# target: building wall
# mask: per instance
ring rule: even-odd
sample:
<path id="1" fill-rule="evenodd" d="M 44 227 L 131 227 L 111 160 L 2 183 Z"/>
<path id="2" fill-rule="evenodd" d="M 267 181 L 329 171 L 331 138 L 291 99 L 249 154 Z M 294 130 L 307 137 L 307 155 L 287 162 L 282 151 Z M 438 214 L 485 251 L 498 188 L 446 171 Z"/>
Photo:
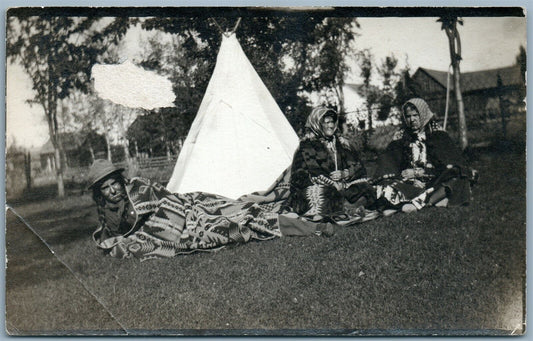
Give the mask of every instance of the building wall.
<path id="1" fill-rule="evenodd" d="M 430 108 L 439 118 L 443 118 L 445 113 L 446 105 L 446 89 L 444 88 L 432 78 L 423 72 L 416 72 L 412 79 L 417 85 L 416 89 L 420 91 L 420 93 L 415 94 L 424 99 L 428 104 Z M 451 105 L 449 108 L 449 114 L 451 111 L 455 111 L 455 105 L 453 102 L 453 109 Z M 453 94 L 454 93 L 450 93 L 450 104 L 452 104 Z"/>
<path id="2" fill-rule="evenodd" d="M 422 89 L 425 94 L 429 94 L 438 95 L 445 94 L 445 88 L 424 72 L 416 72 L 413 76 L 412 80 L 414 80 L 418 85 L 420 89 Z"/>
<path id="3" fill-rule="evenodd" d="M 522 92 L 519 86 L 509 86 L 501 88 L 490 88 L 467 92 L 463 92 L 463 100 L 466 116 L 477 117 L 488 115 L 493 115 L 495 109 L 500 110 L 499 102 L 499 98 L 502 97 L 510 112 L 523 111 L 522 99 L 520 97 Z M 432 78 L 423 72 L 416 72 L 412 79 L 416 84 L 416 88 L 420 93 L 416 94 L 427 101 L 431 109 L 441 118 L 444 116 L 446 105 L 446 89 Z M 450 116 L 456 115 L 456 107 L 455 92 L 451 90 L 449 96 L 449 107 L 448 111 Z"/>

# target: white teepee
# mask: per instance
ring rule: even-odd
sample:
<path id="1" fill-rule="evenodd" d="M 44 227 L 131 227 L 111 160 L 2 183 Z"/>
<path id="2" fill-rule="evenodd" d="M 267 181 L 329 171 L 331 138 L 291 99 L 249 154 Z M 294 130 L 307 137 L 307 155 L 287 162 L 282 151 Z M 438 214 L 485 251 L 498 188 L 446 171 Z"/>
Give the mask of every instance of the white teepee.
<path id="1" fill-rule="evenodd" d="M 217 194 L 236 199 L 242 195 L 267 189 L 285 169 L 289 167 L 299 142 L 298 137 L 268 90 L 245 55 L 235 35 L 223 36 L 215 68 L 198 112 L 183 146 L 168 185 L 167 189 L 175 193 L 183 193 L 199 191 Z"/>

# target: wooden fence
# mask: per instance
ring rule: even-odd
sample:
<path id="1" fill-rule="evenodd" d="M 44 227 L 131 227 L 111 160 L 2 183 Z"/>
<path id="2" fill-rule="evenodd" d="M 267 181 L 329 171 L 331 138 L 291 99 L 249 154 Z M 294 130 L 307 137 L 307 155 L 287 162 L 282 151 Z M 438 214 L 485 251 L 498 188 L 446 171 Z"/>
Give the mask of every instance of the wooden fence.
<path id="1" fill-rule="evenodd" d="M 498 117 L 488 117 L 482 113 L 469 112 L 467 116 L 467 121 L 469 145 L 474 147 L 488 145 L 500 139 L 526 141 L 526 112 L 520 112 L 509 115 L 503 120 Z M 24 154 L 16 155 L 6 155 L 6 191 L 9 196 L 17 195 L 29 187 L 40 187 L 57 183 L 55 172 L 43 172 L 38 168 L 32 167 L 30 162 L 38 162 L 38 160 L 29 160 Z M 126 169 L 126 176 L 131 177 L 138 176 L 147 178 L 165 185 L 169 180 L 177 160 L 178 154 L 159 157 L 147 157 L 131 158 L 129 162 L 124 161 L 115 163 L 115 165 Z M 373 160 L 378 152 L 390 142 L 395 131 L 399 127 L 391 126 L 376 127 L 368 140 L 368 150 L 362 152 L 360 156 L 369 161 Z M 75 188 L 82 192 L 86 186 L 89 167 L 68 167 L 63 174 L 66 187 Z M 458 137 L 456 117 L 449 117 L 447 130 L 451 137 L 457 139 Z M 362 132 L 356 132 L 349 137 L 361 151 L 362 145 Z M 28 173 L 28 169 L 32 170 Z"/>

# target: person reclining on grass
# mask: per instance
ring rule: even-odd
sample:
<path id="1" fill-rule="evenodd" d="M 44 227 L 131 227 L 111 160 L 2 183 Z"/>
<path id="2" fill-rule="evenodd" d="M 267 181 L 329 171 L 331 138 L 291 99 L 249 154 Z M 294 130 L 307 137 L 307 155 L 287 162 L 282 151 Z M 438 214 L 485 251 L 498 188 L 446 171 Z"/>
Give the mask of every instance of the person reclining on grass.
<path id="1" fill-rule="evenodd" d="M 290 179 L 291 191 L 287 206 L 294 212 L 311 221 L 325 221 L 332 220 L 339 223 L 361 222 L 377 217 L 377 212 L 368 211 L 364 208 L 374 202 L 374 191 L 366 178 L 366 170 L 357 153 L 350 145 L 347 139 L 338 134 L 338 119 L 337 114 L 334 110 L 324 107 L 317 107 L 312 111 L 307 120 L 306 127 L 310 132 L 301 140 L 293 160 Z M 356 209 L 352 212 L 346 212 L 346 202 L 350 203 Z"/>
<path id="2" fill-rule="evenodd" d="M 279 214 L 281 208 L 288 195 L 287 172 L 282 175 L 271 188 L 264 192 L 247 195 L 235 200 L 212 194 L 199 192 L 180 194 L 171 193 L 159 184 L 143 178 L 126 179 L 122 174 L 125 169 L 116 167 L 108 160 L 95 160 L 89 172 L 89 187 L 92 191 L 99 218 L 99 226 L 93 234 L 93 239 L 99 248 L 105 250 L 112 256 L 122 258 L 137 257 L 143 259 L 168 257 L 200 250 L 216 249 L 232 243 L 246 242 L 252 239 L 261 240 L 284 236 L 332 235 L 334 231 L 332 224 L 306 222 Z"/>
<path id="3" fill-rule="evenodd" d="M 405 212 L 412 212 L 418 210 L 427 205 L 444 206 L 467 205 L 471 199 L 471 186 L 477 179 L 477 172 L 468 167 L 467 163 L 461 151 L 454 143 L 447 133 L 434 121 L 434 114 L 424 100 L 419 98 L 414 98 L 407 101 L 402 108 L 403 128 L 395 134 L 393 140 L 378 159 L 375 177 L 377 204 L 386 212 L 391 213 L 400 208 Z"/>

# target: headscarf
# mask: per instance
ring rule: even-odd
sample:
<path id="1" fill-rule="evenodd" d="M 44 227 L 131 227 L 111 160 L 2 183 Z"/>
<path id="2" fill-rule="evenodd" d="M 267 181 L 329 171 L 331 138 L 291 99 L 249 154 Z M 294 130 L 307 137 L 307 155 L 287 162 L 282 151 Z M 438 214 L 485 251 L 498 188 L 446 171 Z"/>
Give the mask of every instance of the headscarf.
<path id="1" fill-rule="evenodd" d="M 412 98 L 405 103 L 402 107 L 402 117 L 408 131 L 410 131 L 411 139 L 409 139 L 408 157 L 410 166 L 414 168 L 419 167 L 425 167 L 427 164 L 427 150 L 425 142 L 426 140 L 426 127 L 431 122 L 435 115 L 430 109 L 428 104 L 422 98 Z M 419 113 L 420 121 L 420 127 L 416 130 L 414 130 L 408 126 L 405 114 L 406 106 L 410 104 L 413 105 Z"/>
<path id="2" fill-rule="evenodd" d="M 417 131 L 423 131 L 427 124 L 434 118 L 435 114 L 431 110 L 425 100 L 418 98 L 412 98 L 405 103 L 402 107 L 402 117 L 405 124 L 409 129 L 411 129 L 407 124 L 405 116 L 405 112 L 406 106 L 410 104 L 414 106 L 417 110 L 419 114 L 420 118 L 420 127 Z"/>
<path id="3" fill-rule="evenodd" d="M 328 139 L 328 140 L 333 138 L 326 136 L 323 130 L 322 125 L 322 121 L 325 116 L 330 116 L 334 118 L 335 122 L 335 132 L 338 127 L 338 119 L 337 112 L 332 109 L 324 107 L 317 107 L 312 110 L 311 114 L 307 118 L 306 126 L 311 132 L 314 136 L 320 139 L 323 138 Z"/>

